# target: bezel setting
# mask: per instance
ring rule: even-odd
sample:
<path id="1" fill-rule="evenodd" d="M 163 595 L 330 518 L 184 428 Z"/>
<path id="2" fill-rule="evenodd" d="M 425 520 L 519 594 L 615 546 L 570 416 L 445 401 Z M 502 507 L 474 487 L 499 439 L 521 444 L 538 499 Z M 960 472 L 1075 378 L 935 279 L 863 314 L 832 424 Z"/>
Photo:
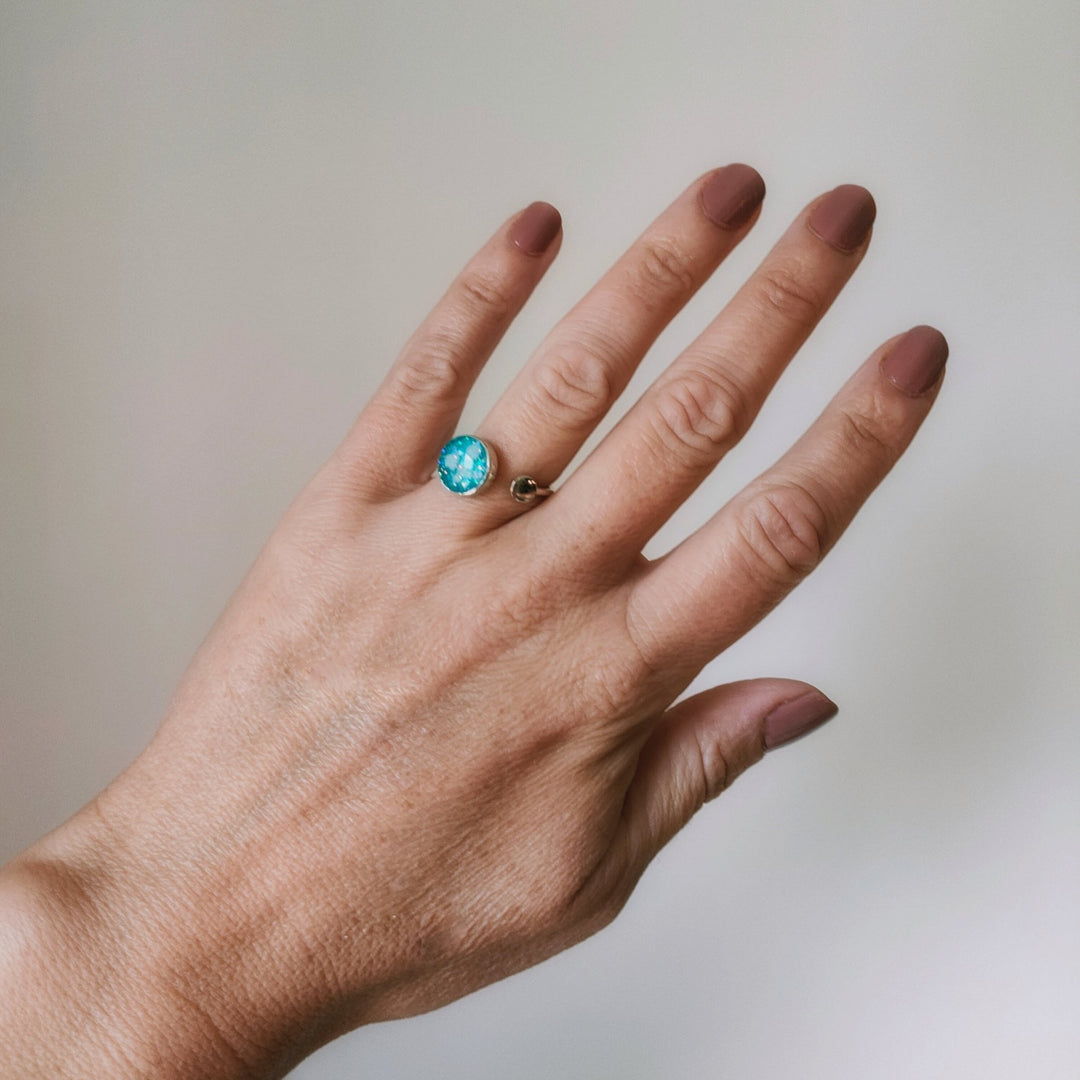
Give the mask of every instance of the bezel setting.
<path id="1" fill-rule="evenodd" d="M 497 456 L 490 444 L 473 435 L 460 435 L 446 443 L 441 449 L 435 474 L 444 488 L 454 494 L 467 497 L 472 496 L 488 487 L 494 479 L 498 465 Z"/>

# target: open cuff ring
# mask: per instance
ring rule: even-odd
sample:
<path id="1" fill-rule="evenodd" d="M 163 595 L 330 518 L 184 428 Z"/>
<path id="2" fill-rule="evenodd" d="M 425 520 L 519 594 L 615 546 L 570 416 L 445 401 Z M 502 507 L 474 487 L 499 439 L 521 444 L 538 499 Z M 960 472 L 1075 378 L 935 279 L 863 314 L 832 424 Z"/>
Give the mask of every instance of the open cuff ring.
<path id="1" fill-rule="evenodd" d="M 489 485 L 495 477 L 498 461 L 495 451 L 489 444 L 472 435 L 461 435 L 456 437 L 444 445 L 440 452 L 435 475 L 446 490 L 459 495 L 474 495 Z M 522 475 L 514 478 L 509 484 L 510 494 L 515 500 L 522 503 L 532 503 L 551 494 L 553 489 L 540 485 L 533 477 Z"/>

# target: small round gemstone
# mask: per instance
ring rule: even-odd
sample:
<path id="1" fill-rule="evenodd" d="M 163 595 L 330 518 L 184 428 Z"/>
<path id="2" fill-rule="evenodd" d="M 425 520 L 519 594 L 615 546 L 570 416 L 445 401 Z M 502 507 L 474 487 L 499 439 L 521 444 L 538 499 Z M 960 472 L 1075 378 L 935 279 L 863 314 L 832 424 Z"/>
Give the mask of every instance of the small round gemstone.
<path id="1" fill-rule="evenodd" d="M 510 486 L 511 494 L 516 501 L 523 502 L 529 502 L 535 499 L 538 489 L 537 482 L 532 478 L 528 476 L 519 476 L 512 481 Z"/>
<path id="2" fill-rule="evenodd" d="M 438 463 L 438 475 L 441 482 L 449 491 L 464 495 L 473 494 L 490 480 L 494 472 L 492 456 L 483 442 L 474 436 L 462 434 L 445 444 L 440 453 Z"/>

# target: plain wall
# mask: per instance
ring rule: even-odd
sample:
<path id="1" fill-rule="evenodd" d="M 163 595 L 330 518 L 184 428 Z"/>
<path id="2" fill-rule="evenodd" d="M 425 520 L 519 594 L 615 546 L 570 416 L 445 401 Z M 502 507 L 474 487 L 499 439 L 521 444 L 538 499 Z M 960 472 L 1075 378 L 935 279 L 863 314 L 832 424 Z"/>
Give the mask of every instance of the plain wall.
<path id="1" fill-rule="evenodd" d="M 292 496 L 332 450 L 404 341 L 472 251 L 509 215 L 535 198 L 553 201 L 565 215 L 563 252 L 479 382 L 461 430 L 469 430 L 544 334 L 654 216 L 700 172 L 732 160 L 755 164 L 770 188 L 759 224 L 656 345 L 627 394 L 631 401 L 726 300 L 807 201 L 841 181 L 869 185 L 880 210 L 867 260 L 783 378 L 750 434 L 649 547 L 665 550 L 781 453 L 878 342 L 920 321 L 940 326 L 953 348 L 945 387 L 918 439 L 817 573 L 761 625 L 709 667 L 697 685 L 764 674 L 809 679 L 842 706 L 829 728 L 762 763 L 701 814 L 656 861 L 616 924 L 571 952 L 426 1017 L 361 1030 L 316 1054 L 294 1076 L 515 1080 L 1065 1078 L 1080 1076 L 1080 482 L 1076 476 L 1080 399 L 1080 6 L 1073 0 L 651 2 L 600 0 L 314 3 L 30 2 L 0 4 L 0 862 L 67 817 L 141 750 L 188 660 Z"/>

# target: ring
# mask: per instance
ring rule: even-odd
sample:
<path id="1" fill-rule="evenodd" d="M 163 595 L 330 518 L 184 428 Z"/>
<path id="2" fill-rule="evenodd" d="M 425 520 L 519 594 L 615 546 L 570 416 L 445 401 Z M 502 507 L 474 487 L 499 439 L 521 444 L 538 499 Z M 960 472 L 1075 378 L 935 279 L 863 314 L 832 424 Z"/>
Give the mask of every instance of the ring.
<path id="1" fill-rule="evenodd" d="M 455 494 L 467 496 L 474 495 L 489 485 L 495 477 L 498 461 L 495 451 L 489 444 L 473 435 L 461 435 L 447 442 L 440 451 L 435 475 L 446 489 Z M 509 485 L 511 496 L 518 502 L 531 503 L 552 494 L 552 489 L 541 485 L 531 476 L 521 475 L 513 479 Z"/>

